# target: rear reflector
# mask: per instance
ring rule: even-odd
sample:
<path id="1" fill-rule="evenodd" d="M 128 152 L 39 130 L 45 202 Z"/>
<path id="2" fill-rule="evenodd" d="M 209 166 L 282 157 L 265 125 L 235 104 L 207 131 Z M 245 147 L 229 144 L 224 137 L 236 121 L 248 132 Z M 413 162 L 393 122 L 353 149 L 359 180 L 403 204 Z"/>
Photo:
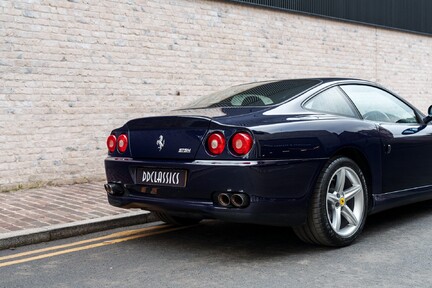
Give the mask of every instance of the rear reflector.
<path id="1" fill-rule="evenodd" d="M 225 143 L 226 143 L 224 135 L 220 132 L 215 132 L 211 134 L 210 135 L 207 139 L 207 148 L 210 154 L 214 155 L 218 155 L 222 153 L 224 151 L 225 147 Z"/>
<path id="2" fill-rule="evenodd" d="M 127 149 L 128 143 L 128 139 L 126 135 L 125 134 L 121 134 L 118 139 L 117 142 L 118 151 L 121 153 L 124 153 Z"/>
<path id="3" fill-rule="evenodd" d="M 246 155 L 251 150 L 253 141 L 252 137 L 249 133 L 243 132 L 239 132 L 234 135 L 231 140 L 231 147 L 233 152 L 238 155 Z"/>
<path id="4" fill-rule="evenodd" d="M 115 135 L 110 135 L 109 137 L 108 135 L 107 142 L 107 147 L 110 153 L 113 153 L 115 151 L 116 147 L 116 143 L 117 141 Z"/>

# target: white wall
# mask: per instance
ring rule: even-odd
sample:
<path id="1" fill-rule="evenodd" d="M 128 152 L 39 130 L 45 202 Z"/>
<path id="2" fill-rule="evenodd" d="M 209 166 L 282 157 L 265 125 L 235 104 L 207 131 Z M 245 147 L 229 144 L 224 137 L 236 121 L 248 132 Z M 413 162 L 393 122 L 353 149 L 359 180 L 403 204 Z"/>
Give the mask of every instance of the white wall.
<path id="1" fill-rule="evenodd" d="M 0 130 L 2 149 L 0 156 L 0 190 L 5 190 L 56 183 L 71 183 L 104 178 L 105 140 L 111 129 L 120 126 L 129 119 L 167 111 L 180 106 L 194 98 L 235 84 L 267 79 L 331 76 L 354 77 L 377 81 L 405 97 L 424 111 L 432 101 L 432 37 L 406 33 L 266 9 L 217 1 L 195 0 L 145 0 L 87 1 L 24 0 L 20 1 L 0 1 Z"/>

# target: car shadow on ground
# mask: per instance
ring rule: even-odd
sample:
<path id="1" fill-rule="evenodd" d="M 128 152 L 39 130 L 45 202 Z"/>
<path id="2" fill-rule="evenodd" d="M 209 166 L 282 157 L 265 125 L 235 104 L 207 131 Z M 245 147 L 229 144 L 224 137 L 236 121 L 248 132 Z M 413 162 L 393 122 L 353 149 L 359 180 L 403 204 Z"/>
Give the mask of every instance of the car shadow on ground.
<path id="1" fill-rule="evenodd" d="M 174 255 L 181 251 L 189 257 L 193 257 L 199 255 L 206 255 L 212 259 L 222 261 L 227 261 L 236 263 L 240 262 L 244 259 L 259 261 L 283 255 L 292 254 L 303 251 L 326 251 L 327 248 L 318 247 L 305 244 L 297 238 L 291 228 L 287 227 L 277 227 L 236 223 L 231 223 L 215 220 L 204 220 L 198 225 L 182 230 L 167 233 L 148 238 L 139 239 L 127 245 L 134 245 L 152 247 L 149 249 L 164 250 L 165 255 L 171 253 Z"/>
<path id="2" fill-rule="evenodd" d="M 391 229 L 400 228 L 404 226 L 412 227 L 417 225 L 419 221 L 424 218 L 432 217 L 432 200 L 429 200 L 388 210 L 375 214 L 368 216 L 367 222 L 362 233 L 362 237 L 370 237 L 376 235 L 377 233 L 381 233 Z"/>
<path id="3" fill-rule="evenodd" d="M 135 245 L 154 245 L 151 249 L 163 249 L 167 252 L 183 251 L 191 255 L 198 254 L 207 254 L 213 257 L 220 257 L 226 261 L 240 262 L 244 259 L 259 261 L 284 256 L 293 256 L 316 255 L 324 253 L 333 253 L 336 248 L 322 247 L 303 243 L 297 238 L 291 228 L 266 226 L 247 224 L 229 223 L 213 220 L 205 220 L 198 225 L 182 230 L 159 235 L 151 238 L 147 238 L 134 241 Z M 385 235 L 396 229 L 415 229 L 421 219 L 427 217 L 432 217 L 432 201 L 427 201 L 378 213 L 370 216 L 360 237 L 353 245 L 341 249 L 354 251 L 376 241 L 386 241 Z"/>

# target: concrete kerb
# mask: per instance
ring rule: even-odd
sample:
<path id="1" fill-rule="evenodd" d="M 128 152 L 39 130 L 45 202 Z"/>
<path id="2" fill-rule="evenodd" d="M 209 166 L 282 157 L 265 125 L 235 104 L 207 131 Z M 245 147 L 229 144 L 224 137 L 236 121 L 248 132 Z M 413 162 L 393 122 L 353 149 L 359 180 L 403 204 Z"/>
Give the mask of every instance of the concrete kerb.
<path id="1" fill-rule="evenodd" d="M 113 216 L 109 216 L 63 224 L 53 225 L 41 228 L 29 229 L 13 232 L 4 233 L 0 234 L 0 250 L 44 242 L 76 236 L 110 229 L 153 222 L 158 220 L 153 214 L 147 211 L 133 211 Z"/>

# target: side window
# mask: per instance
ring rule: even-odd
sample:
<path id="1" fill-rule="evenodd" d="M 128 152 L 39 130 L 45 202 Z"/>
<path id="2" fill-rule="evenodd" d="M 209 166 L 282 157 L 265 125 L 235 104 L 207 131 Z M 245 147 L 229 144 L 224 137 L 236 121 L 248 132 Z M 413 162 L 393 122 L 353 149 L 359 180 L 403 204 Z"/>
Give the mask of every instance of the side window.
<path id="1" fill-rule="evenodd" d="M 351 117 L 358 117 L 355 111 L 351 107 L 349 101 L 343 93 L 338 87 L 333 87 L 315 96 L 311 99 L 306 102 L 303 107 L 307 109 L 327 113 L 341 115 Z"/>
<path id="2" fill-rule="evenodd" d="M 392 123 L 418 123 L 414 110 L 393 95 L 385 91 L 378 88 L 364 85 L 343 85 L 342 88 L 354 103 L 364 119 L 374 121 Z"/>

